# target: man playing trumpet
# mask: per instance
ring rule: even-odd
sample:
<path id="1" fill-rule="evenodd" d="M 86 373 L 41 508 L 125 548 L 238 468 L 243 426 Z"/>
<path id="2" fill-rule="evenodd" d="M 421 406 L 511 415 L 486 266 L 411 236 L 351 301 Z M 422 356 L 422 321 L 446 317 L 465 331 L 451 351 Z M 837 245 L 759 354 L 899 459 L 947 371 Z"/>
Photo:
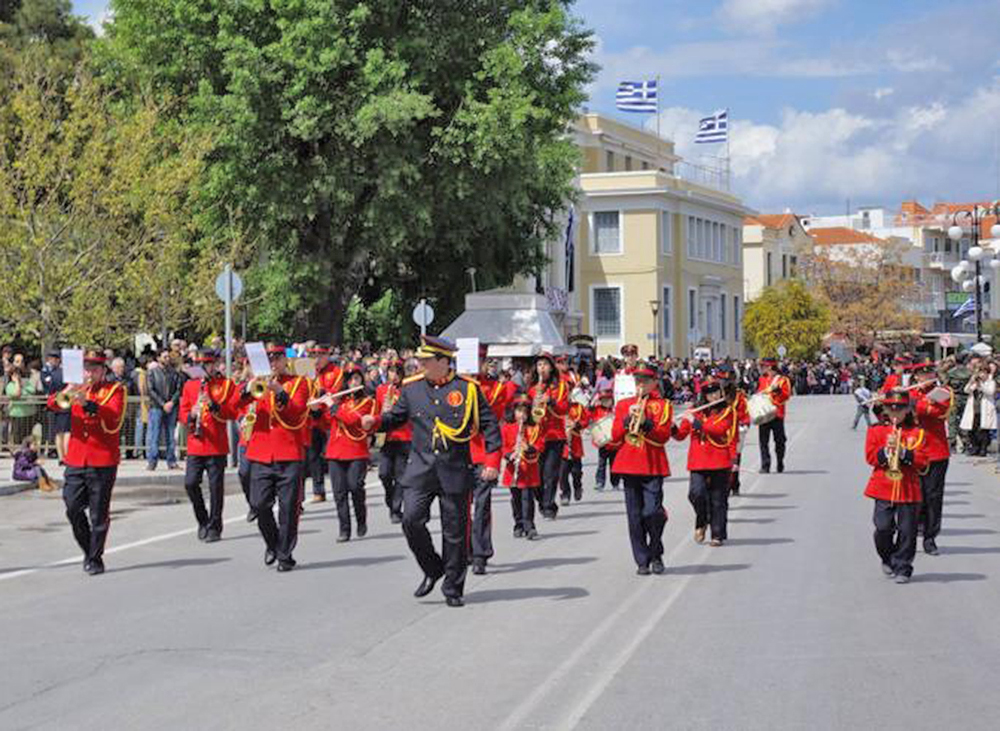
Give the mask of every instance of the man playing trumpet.
<path id="1" fill-rule="evenodd" d="M 228 421 L 236 418 L 240 399 L 239 393 L 232 381 L 219 372 L 221 354 L 216 350 L 202 349 L 194 361 L 205 371 L 202 378 L 188 380 L 182 388 L 178 418 L 188 425 L 185 489 L 190 500 L 198 525 L 198 538 L 207 543 L 220 541 L 223 526 L 224 482 L 226 459 L 229 452 Z M 209 507 L 207 512 L 201 487 L 202 477 L 208 473 Z"/>
<path id="2" fill-rule="evenodd" d="M 670 403 L 661 398 L 656 388 L 656 373 L 647 365 L 639 364 L 632 373 L 636 382 L 637 396 L 620 400 L 616 406 L 611 440 L 622 443 L 616 454 L 612 471 L 623 478 L 630 540 L 638 575 L 660 574 L 664 572 L 662 535 L 668 517 L 663 506 L 663 482 L 670 472 L 665 446 L 672 434 L 672 408 Z"/>
<path id="3" fill-rule="evenodd" d="M 249 406 L 246 418 L 252 414 L 250 426 L 244 425 L 249 434 L 246 456 L 250 464 L 251 506 L 257 515 L 257 523 L 266 545 L 264 563 L 269 566 L 278 561 L 278 572 L 291 571 L 296 565 L 292 554 L 297 541 L 304 452 L 302 430 L 308 426 L 308 404 L 310 388 L 305 378 L 288 374 L 285 347 L 272 344 L 266 349 L 273 375 L 267 380 L 256 378 L 247 383 L 241 393 L 240 404 Z M 278 524 L 274 521 L 273 506 L 278 501 Z"/>
<path id="4" fill-rule="evenodd" d="M 126 399 L 121 384 L 106 382 L 107 370 L 104 355 L 98 350 L 91 350 L 84 355 L 85 380 L 83 384 L 70 386 L 49 396 L 48 409 L 69 411 L 71 415 L 70 434 L 65 461 L 63 496 L 73 533 L 84 554 L 83 570 L 91 576 L 104 573 L 103 553 L 110 523 L 110 503 L 120 458 L 119 434 L 124 420 Z"/>
<path id="5" fill-rule="evenodd" d="M 921 476 L 922 505 L 919 518 L 919 525 L 923 531 L 923 551 L 930 555 L 938 555 L 936 538 L 940 531 L 943 506 L 943 496 L 950 455 L 947 430 L 947 419 L 953 403 L 954 394 L 949 387 L 938 385 L 934 362 L 925 361 L 912 366 L 913 375 L 917 383 L 917 388 L 914 393 L 915 401 L 915 414 L 919 425 L 924 431 L 926 436 L 929 467 Z"/>

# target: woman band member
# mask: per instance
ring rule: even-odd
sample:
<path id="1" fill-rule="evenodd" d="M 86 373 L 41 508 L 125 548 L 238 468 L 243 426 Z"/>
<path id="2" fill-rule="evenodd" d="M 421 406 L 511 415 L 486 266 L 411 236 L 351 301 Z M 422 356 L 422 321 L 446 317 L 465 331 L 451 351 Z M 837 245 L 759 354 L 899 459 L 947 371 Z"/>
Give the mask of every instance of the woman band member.
<path id="1" fill-rule="evenodd" d="M 560 378 L 553 356 L 548 353 L 543 353 L 536 358 L 534 368 L 535 383 L 529 390 L 533 414 L 544 434 L 545 448 L 541 456 L 542 492 L 541 514 L 548 519 L 555 519 L 559 508 L 556 501 L 562 458 L 566 440 L 564 419 L 569 409 L 569 389 L 565 381 Z"/>

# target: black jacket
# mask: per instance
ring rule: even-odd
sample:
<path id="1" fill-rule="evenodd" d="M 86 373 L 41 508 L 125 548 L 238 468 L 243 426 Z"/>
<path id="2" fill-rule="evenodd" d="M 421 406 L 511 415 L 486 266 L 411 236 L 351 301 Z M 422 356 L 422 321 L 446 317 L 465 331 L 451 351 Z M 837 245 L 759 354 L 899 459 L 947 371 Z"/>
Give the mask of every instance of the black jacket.
<path id="1" fill-rule="evenodd" d="M 181 390 L 182 380 L 176 369 L 159 367 L 149 372 L 148 380 L 149 394 L 151 405 L 156 408 L 162 408 L 166 402 L 173 402 L 175 410 L 179 405 Z"/>

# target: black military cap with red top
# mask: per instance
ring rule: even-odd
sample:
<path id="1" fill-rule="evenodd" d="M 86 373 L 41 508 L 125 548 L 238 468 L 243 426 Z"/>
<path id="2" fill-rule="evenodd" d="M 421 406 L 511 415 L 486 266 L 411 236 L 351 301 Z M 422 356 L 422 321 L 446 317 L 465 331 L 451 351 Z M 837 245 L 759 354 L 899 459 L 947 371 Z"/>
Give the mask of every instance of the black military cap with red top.
<path id="1" fill-rule="evenodd" d="M 767 367 L 776 367 L 778 363 L 777 359 L 772 357 L 765 357 L 760 360 L 760 364 Z"/>
<path id="2" fill-rule="evenodd" d="M 639 350 L 638 346 L 634 344 L 626 344 L 621 347 L 620 352 L 623 357 L 628 357 L 626 356 L 633 355 L 638 356 Z"/>
<path id="3" fill-rule="evenodd" d="M 638 363 L 632 374 L 635 378 L 654 379 L 658 376 L 655 367 L 647 363 Z"/>
<path id="4" fill-rule="evenodd" d="M 286 356 L 287 352 L 285 347 L 279 344 L 269 344 L 266 348 L 266 352 L 270 360 L 273 360 L 283 356 Z"/>
<path id="5" fill-rule="evenodd" d="M 103 352 L 99 350 L 91 349 L 93 350 L 87 350 L 84 355 L 84 366 L 104 366 L 107 364 L 107 360 Z"/>
<path id="6" fill-rule="evenodd" d="M 535 356 L 535 361 L 536 363 L 540 360 L 544 359 L 549 361 L 553 368 L 555 367 L 556 363 L 556 358 L 551 352 L 547 351 L 542 351 Z"/>
<path id="7" fill-rule="evenodd" d="M 192 360 L 196 363 L 213 363 L 217 361 L 221 358 L 221 353 L 217 350 L 208 348 L 200 349 L 197 354 Z"/>
<path id="8" fill-rule="evenodd" d="M 318 344 L 308 349 L 308 354 L 314 356 L 330 355 L 332 351 L 329 345 L 322 344 Z"/>

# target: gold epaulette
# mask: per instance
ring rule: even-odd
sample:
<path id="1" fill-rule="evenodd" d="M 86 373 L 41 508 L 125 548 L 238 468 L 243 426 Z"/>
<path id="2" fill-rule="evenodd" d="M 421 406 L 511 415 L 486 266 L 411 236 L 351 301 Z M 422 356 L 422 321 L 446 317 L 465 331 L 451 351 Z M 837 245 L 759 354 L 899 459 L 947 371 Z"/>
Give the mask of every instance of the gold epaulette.
<path id="1" fill-rule="evenodd" d="M 416 382 L 425 378 L 425 373 L 420 373 L 409 376 L 403 379 L 402 385 L 407 385 Z"/>

